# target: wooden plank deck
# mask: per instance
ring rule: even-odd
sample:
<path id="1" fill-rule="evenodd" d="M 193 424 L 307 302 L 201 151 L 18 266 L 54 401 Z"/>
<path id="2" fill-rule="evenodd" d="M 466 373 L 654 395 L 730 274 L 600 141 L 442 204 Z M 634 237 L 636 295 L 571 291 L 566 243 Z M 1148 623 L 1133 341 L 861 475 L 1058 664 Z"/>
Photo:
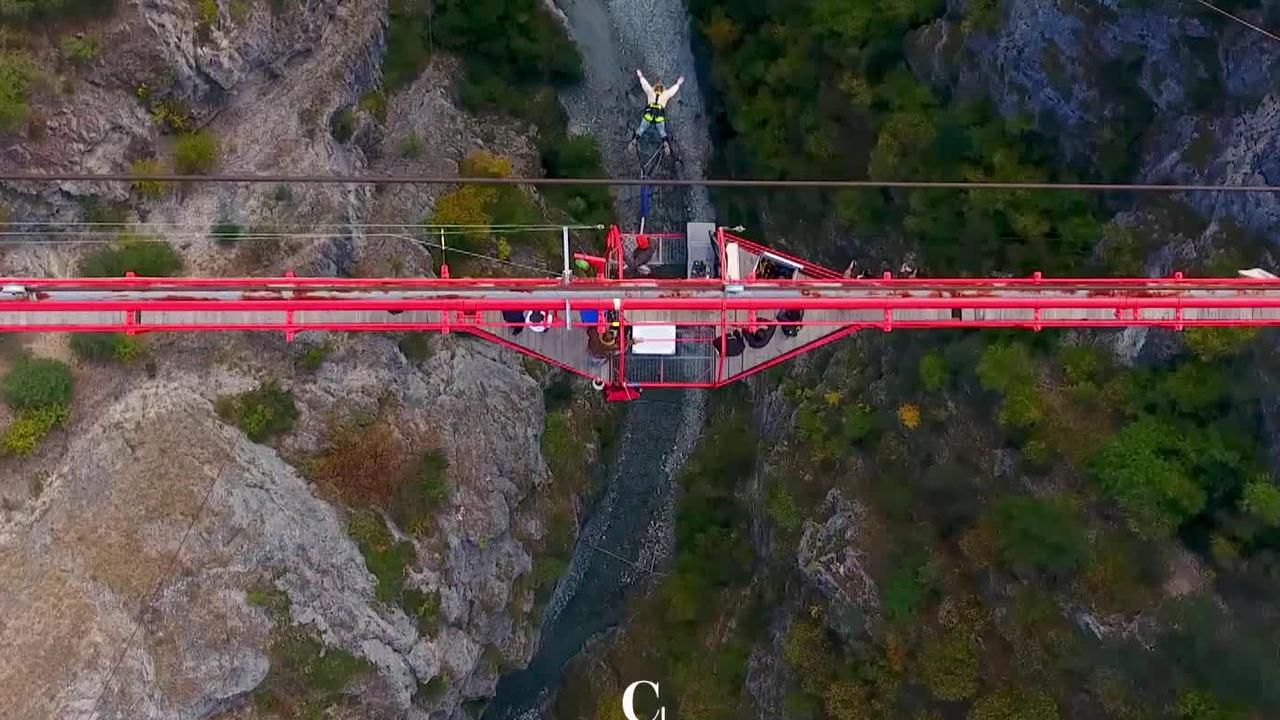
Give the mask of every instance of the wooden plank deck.
<path id="1" fill-rule="evenodd" d="M 482 313 L 483 320 L 489 327 L 485 330 L 514 344 L 573 368 L 587 375 L 608 382 L 612 376 L 612 363 L 591 357 L 588 351 L 588 330 L 581 327 L 565 327 L 563 313 L 556 313 L 556 323 L 547 331 L 539 333 L 527 327 L 519 328 L 518 334 L 513 331 L 517 329 L 497 326 L 505 322 L 499 310 Z"/>

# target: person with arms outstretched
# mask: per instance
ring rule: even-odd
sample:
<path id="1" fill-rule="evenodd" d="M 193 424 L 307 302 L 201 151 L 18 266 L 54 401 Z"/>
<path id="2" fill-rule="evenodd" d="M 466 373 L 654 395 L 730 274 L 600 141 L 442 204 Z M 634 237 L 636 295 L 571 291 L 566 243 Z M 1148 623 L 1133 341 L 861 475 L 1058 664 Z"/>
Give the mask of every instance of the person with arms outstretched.
<path id="1" fill-rule="evenodd" d="M 668 137 L 665 122 L 665 108 L 670 101 L 678 92 L 685 78 L 680 77 L 672 87 L 666 89 L 660 81 L 651 85 L 640 70 L 636 72 L 646 97 L 647 103 L 641 122 L 632 139 L 631 144 L 636 144 L 651 127 L 656 128 L 665 148 L 670 148 L 667 144 Z"/>

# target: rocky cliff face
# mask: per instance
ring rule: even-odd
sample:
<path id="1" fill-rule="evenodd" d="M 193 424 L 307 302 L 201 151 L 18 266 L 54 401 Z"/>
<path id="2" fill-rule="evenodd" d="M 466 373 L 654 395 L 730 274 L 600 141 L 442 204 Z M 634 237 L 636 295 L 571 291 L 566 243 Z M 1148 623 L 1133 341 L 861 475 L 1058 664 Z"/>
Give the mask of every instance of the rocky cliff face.
<path id="1" fill-rule="evenodd" d="M 449 678 L 447 694 L 433 705 L 445 709 L 490 690 L 498 672 L 485 649 L 518 663 L 530 652 L 536 630 L 509 611 L 528 601 L 512 597 L 511 584 L 532 562 L 520 541 L 541 535 L 540 520 L 521 511 L 521 501 L 547 479 L 538 449 L 540 390 L 515 364 L 478 342 L 450 341 L 421 369 L 410 366 L 389 341 L 359 341 L 344 347 L 314 380 L 293 382 L 304 413 L 294 444 L 307 444 L 333 413 L 394 401 L 399 432 L 446 449 L 456 490 L 437 516 L 437 529 L 410 571 L 410 584 L 440 595 L 439 632 L 425 637 L 401 609 L 375 600 L 374 579 L 346 530 L 346 518 L 273 449 L 254 443 L 216 418 L 211 398 L 237 388 L 285 358 L 259 355 L 257 367 L 194 368 L 180 360 L 162 365 L 154 379 L 140 381 L 69 429 L 66 448 L 14 471 L 43 479 L 29 503 L 5 515 L 0 551 L 6 582 L 0 601 L 7 609 L 5 662 L 0 671 L 4 696 L 22 699 L 14 717 L 53 717 L 88 712 L 105 687 L 98 717 L 205 717 L 235 705 L 260 684 L 270 668 L 265 650 L 272 622 L 247 596 L 265 587 L 285 593 L 293 620 L 315 631 L 326 645 L 346 650 L 376 667 L 376 678 L 364 690 L 376 717 L 426 716 L 411 704 L 419 686 L 440 675 Z"/>
<path id="2" fill-rule="evenodd" d="M 914 70 L 934 84 L 961 94 L 990 98 L 1005 116 L 1028 115 L 1039 129 L 1056 138 L 1065 157 L 1085 166 L 1108 168 L 1115 179 L 1159 183 L 1271 185 L 1280 175 L 1275 159 L 1280 113 L 1274 80 L 1280 64 L 1280 43 L 1193 5 L 1125 2 L 1118 0 L 1051 2 L 1015 0 L 1000 3 L 989 25 L 972 26 L 973 3 L 956 0 L 948 17 L 914 33 L 908 44 Z M 1214 222 L 1230 220 L 1275 240 L 1280 239 L 1280 204 L 1270 195 L 1258 194 L 1190 193 L 1183 199 Z M 1244 16 L 1259 20 L 1258 14 L 1244 10 Z"/>
<path id="3" fill-rule="evenodd" d="M 249 701 L 275 663 L 268 651 L 279 621 L 262 607 L 263 593 L 287 599 L 287 622 L 318 639 L 325 652 L 345 653 L 372 668 L 340 704 L 339 716 L 461 718 L 466 700 L 491 695 L 500 668 L 526 663 L 538 638 L 529 589 L 512 589 L 532 565 L 528 546 L 543 535 L 543 522 L 527 500 L 550 480 L 540 454 L 542 391 L 510 353 L 462 338 L 434 338 L 429 359 L 411 363 L 388 337 L 333 337 L 329 359 L 313 374 L 294 372 L 294 359 L 317 337 L 289 347 L 280 337 L 152 338 L 149 371 L 81 367 L 71 423 L 29 460 L 4 459 L 0 529 L 1 696 L 15 700 L 4 715 L 24 719 L 73 716 L 194 718 L 270 716 Z M 106 50 L 62 93 L 35 97 L 32 127 L 0 145 L 0 162 L 9 169 L 120 172 L 138 158 L 168 157 L 167 112 L 180 113 L 185 128 L 207 127 L 221 140 L 223 170 L 326 174 L 367 169 L 450 173 L 478 145 L 511 157 L 518 173 L 530 172 L 537 158 L 527 128 L 467 116 L 447 95 L 455 63 L 439 57 L 414 85 L 389 99 L 386 121 L 353 106 L 378 84 L 387 12 L 383 0 L 308 0 L 219 4 L 216 20 L 204 23 L 187 0 L 128 1 L 99 28 Z M 129 187 L 65 183 L 56 187 L 6 187 L 11 221 L 81 219 L 85 200 L 128 202 L 130 220 L 144 220 L 177 242 L 192 273 L 298 270 L 299 274 L 428 273 L 433 263 L 426 251 L 391 232 L 367 238 L 359 222 L 419 223 L 430 211 L 439 188 L 384 192 L 334 187 L 199 186 L 173 189 L 159 199 L 129 198 Z M 412 452 L 435 448 L 447 455 L 452 492 L 416 545 L 404 584 L 439 599 L 439 627 L 426 632 L 399 607 L 377 599 L 376 581 L 348 532 L 349 514 L 333 495 L 306 480 L 298 468 L 320 448 L 334 419 L 373 411 L 388 416 L 397 441 Z M 218 419 L 212 401 L 274 377 L 294 393 L 301 413 L 297 428 L 274 447 L 256 444 Z M 245 226 L 287 227 L 309 234 L 258 250 L 249 268 L 244 250 L 231 252 L 208 239 L 208 228 L 224 219 Z M 82 251 L 32 246 L 7 252 L 0 264 L 6 274 L 67 274 Z M 330 122 L 345 109 L 356 121 L 349 142 L 336 140 Z M 416 158 L 382 150 L 413 135 L 423 147 Z M 67 356 L 64 338 L 40 338 L 34 352 Z"/>

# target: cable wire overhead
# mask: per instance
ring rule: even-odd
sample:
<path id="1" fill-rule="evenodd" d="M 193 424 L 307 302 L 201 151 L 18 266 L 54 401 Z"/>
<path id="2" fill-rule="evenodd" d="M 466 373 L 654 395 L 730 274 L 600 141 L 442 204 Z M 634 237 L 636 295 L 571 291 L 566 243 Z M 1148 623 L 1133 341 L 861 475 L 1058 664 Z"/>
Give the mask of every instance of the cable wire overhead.
<path id="1" fill-rule="evenodd" d="M 152 181 L 182 183 L 367 185 L 445 185 L 534 186 L 549 187 L 618 186 L 808 189 L 946 189 L 980 191 L 1025 191 L 1029 190 L 1099 192 L 1178 193 L 1188 192 L 1280 194 L 1280 186 L 1256 185 L 1127 183 L 923 181 L 844 180 L 675 179 L 633 178 L 483 178 L 413 175 L 284 175 L 262 174 L 178 175 L 155 175 L 68 173 L 10 173 L 0 173 L 0 182 L 22 183 L 77 182 L 121 182 Z"/>
<path id="2" fill-rule="evenodd" d="M 1276 41 L 1280 43 L 1280 36 L 1273 33 L 1211 3 L 1206 0 L 1193 0 L 1201 5 L 1242 25 Z"/>

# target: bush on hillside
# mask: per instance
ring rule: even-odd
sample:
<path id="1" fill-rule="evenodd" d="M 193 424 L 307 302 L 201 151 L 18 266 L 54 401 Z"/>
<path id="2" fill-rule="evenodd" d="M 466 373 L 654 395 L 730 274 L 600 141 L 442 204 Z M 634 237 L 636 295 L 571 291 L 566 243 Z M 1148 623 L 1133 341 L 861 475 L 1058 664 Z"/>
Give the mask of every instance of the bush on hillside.
<path id="1" fill-rule="evenodd" d="M 7 404 L 16 410 L 23 411 L 57 406 L 66 407 L 70 403 L 74 382 L 70 367 L 57 360 L 41 358 L 23 358 L 14 364 L 0 381 L 0 393 Z"/>
<path id="2" fill-rule="evenodd" d="M 339 143 L 346 144 L 351 140 L 357 127 L 357 119 L 354 111 L 350 108 L 345 108 L 335 112 L 330 121 L 330 130 L 332 135 Z"/>
<path id="3" fill-rule="evenodd" d="M 175 141 L 173 146 L 175 168 L 181 174 L 204 174 L 210 172 L 216 168 L 219 161 L 220 147 L 217 139 L 209 130 L 202 130 L 178 137 Z"/>
<path id="4" fill-rule="evenodd" d="M 1204 508 L 1207 498 L 1204 490 L 1188 472 L 1188 467 L 1179 462 L 1181 433 L 1175 428 L 1152 418 L 1144 418 L 1123 428 L 1104 444 L 1093 460 L 1093 471 L 1101 487 L 1117 504 L 1125 515 L 1131 528 L 1144 538 L 1155 538 L 1167 536 Z"/>
<path id="5" fill-rule="evenodd" d="M 945 701 L 959 701 L 973 697 L 978 690 L 980 674 L 979 665 L 979 649 L 975 640 L 966 628 L 953 628 L 940 635 L 927 639 L 924 643 L 920 658 L 922 677 L 926 686 L 937 699 Z"/>
<path id="6" fill-rule="evenodd" d="M 181 271 L 183 264 L 182 259 L 168 243 L 137 238 L 125 238 L 114 246 L 96 251 L 85 258 L 80 265 L 80 273 L 87 277 L 120 277 L 131 271 L 140 277 L 167 277 L 175 275 Z"/>
<path id="7" fill-rule="evenodd" d="M 167 185 L 163 181 L 148 179 L 137 179 L 132 184 L 132 189 L 142 197 L 148 199 L 157 199 L 163 195 Z M 134 161 L 131 165 L 131 171 L 136 176 L 158 175 L 164 173 L 164 166 L 158 158 L 144 158 Z"/>
<path id="8" fill-rule="evenodd" d="M 36 67 L 29 56 L 21 52 L 11 51 L 0 53 L 0 133 L 11 132 L 26 122 L 30 114 L 28 102 L 29 94 L 38 72 Z"/>
<path id="9" fill-rule="evenodd" d="M 431 349 L 430 334 L 426 332 L 409 332 L 399 340 L 398 347 L 407 360 L 411 362 L 422 362 L 431 356 Z"/>
<path id="10" fill-rule="evenodd" d="M 99 57 L 102 51 L 102 40 L 95 35 L 72 35 L 64 38 L 60 44 L 61 53 L 66 60 L 74 65 L 81 66 L 86 65 Z"/>
<path id="11" fill-rule="evenodd" d="M 52 405 L 22 412 L 0 437 L 0 445 L 6 453 L 13 455 L 27 455 L 34 452 L 40 441 L 54 428 L 64 423 L 68 415 L 68 409 L 63 405 Z"/>
<path id="12" fill-rule="evenodd" d="M 597 178 L 606 176 L 598 143 L 594 137 L 582 135 L 557 137 L 543 147 L 542 161 L 549 178 Z M 612 218 L 612 196 L 607 187 L 557 187 L 546 189 L 546 197 L 575 221 L 588 224 L 605 224 Z"/>
<path id="13" fill-rule="evenodd" d="M 253 390 L 237 395 L 220 397 L 215 405 L 222 420 L 238 426 L 252 441 L 262 442 L 291 430 L 299 414 L 291 392 L 282 390 L 274 380 L 263 383 Z"/>
<path id="14" fill-rule="evenodd" d="M 998 559 L 1002 565 L 1020 576 L 1029 577 L 1041 574 L 1065 578 L 1080 567 L 1087 557 L 1089 546 L 1084 526 L 1075 509 L 1063 499 L 1016 495 L 1002 498 L 993 505 L 983 520 L 995 545 Z"/>
<path id="15" fill-rule="evenodd" d="M 452 490 L 447 474 L 449 466 L 447 458 L 439 451 L 429 451 L 421 456 L 411 466 L 395 492 L 391 504 L 391 515 L 396 524 L 408 533 L 420 535 L 425 532 L 434 513 L 448 498 Z"/>
<path id="16" fill-rule="evenodd" d="M 231 245 L 238 241 L 244 234 L 244 229 L 238 224 L 229 220 L 222 220 L 212 226 L 210 233 L 211 238 L 223 245 Z"/>
<path id="17" fill-rule="evenodd" d="M 49 19 L 61 17 L 77 17 L 106 16 L 114 7 L 114 0 L 0 0 L 0 20 L 20 21 L 25 20 Z"/>
<path id="18" fill-rule="evenodd" d="M 131 362 L 140 357 L 144 350 L 143 339 L 120 333 L 73 333 L 69 342 L 71 350 L 81 359 L 92 362 L 104 362 L 113 361 L 125 363 Z"/>

